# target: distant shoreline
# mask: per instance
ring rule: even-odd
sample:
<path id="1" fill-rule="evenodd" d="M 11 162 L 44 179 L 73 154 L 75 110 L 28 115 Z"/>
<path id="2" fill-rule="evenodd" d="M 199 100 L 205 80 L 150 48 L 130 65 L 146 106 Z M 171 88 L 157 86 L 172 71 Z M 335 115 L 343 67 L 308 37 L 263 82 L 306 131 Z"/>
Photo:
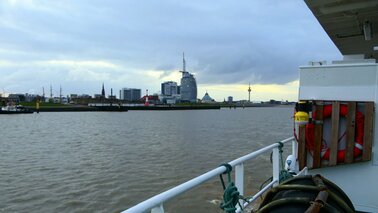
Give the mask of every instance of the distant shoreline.
<path id="1" fill-rule="evenodd" d="M 40 107 L 39 112 L 89 112 L 94 111 L 99 112 L 97 111 L 118 112 L 124 112 L 136 110 L 146 111 L 147 110 L 165 111 L 172 110 L 218 110 L 222 108 L 229 109 L 241 108 L 262 107 L 291 107 L 292 105 L 267 104 L 262 104 L 232 105 L 221 105 L 203 104 L 205 105 L 197 104 L 191 105 L 164 105 L 142 106 L 121 106 L 117 105 L 109 106 L 95 106 L 75 105 L 61 106 L 63 105 L 57 106 L 44 106 Z M 36 112 L 38 112 L 34 106 L 28 106 L 26 107 Z"/>
<path id="2" fill-rule="evenodd" d="M 94 111 L 121 112 L 126 112 L 130 110 L 162 110 L 160 111 L 167 110 L 213 110 L 220 109 L 219 105 L 214 106 L 208 105 L 201 106 L 195 105 L 191 106 L 98 106 L 94 107 L 84 106 L 72 106 L 50 107 L 41 107 L 38 112 L 89 112 Z M 35 107 L 28 107 L 36 112 L 37 111 Z"/>

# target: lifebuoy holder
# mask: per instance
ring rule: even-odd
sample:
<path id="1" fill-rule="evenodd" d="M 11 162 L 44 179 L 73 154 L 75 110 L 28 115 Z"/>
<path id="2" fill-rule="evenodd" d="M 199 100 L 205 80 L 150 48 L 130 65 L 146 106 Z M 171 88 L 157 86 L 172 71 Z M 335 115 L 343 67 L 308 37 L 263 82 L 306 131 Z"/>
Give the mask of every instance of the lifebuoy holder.
<path id="1" fill-rule="evenodd" d="M 363 147 L 364 127 L 364 115 L 360 111 L 356 111 L 355 118 L 355 141 L 353 154 L 355 159 L 362 154 Z M 309 151 L 313 151 L 315 142 L 314 135 L 314 130 L 315 124 L 309 122 L 306 126 L 306 146 Z M 323 119 L 330 118 L 332 114 L 332 105 L 323 105 Z M 324 160 L 329 160 L 330 156 L 330 148 L 323 145 L 322 143 L 323 149 L 321 153 L 321 158 Z M 344 162 L 345 158 L 345 153 L 346 153 L 345 149 L 341 149 L 343 150 L 338 150 L 337 157 L 337 162 Z M 348 106 L 344 104 L 340 104 L 340 116 L 347 117 L 348 111 Z M 314 112 L 312 117 L 316 117 Z"/>

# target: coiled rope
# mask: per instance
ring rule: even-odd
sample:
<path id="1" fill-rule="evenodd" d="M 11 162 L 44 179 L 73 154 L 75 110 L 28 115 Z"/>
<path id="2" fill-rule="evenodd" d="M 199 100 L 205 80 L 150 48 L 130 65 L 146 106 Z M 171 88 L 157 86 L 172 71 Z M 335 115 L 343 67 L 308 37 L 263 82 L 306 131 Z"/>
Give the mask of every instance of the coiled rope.
<path id="1" fill-rule="evenodd" d="M 293 177 L 293 174 L 292 174 L 288 171 L 284 169 L 283 153 L 283 149 L 284 145 L 282 142 L 276 142 L 280 145 L 278 146 L 279 152 L 281 165 L 281 169 L 279 175 L 279 183 L 281 183 Z"/>
<path id="2" fill-rule="evenodd" d="M 239 199 L 243 199 L 239 192 L 237 188 L 232 180 L 231 176 L 232 166 L 229 164 L 223 164 L 221 166 L 227 167 L 226 168 L 226 170 L 223 174 L 227 174 L 228 178 L 228 183 L 226 187 L 225 183 L 222 174 L 221 175 L 220 173 L 220 178 L 223 188 L 224 192 L 223 197 L 223 201 L 220 205 L 221 209 L 228 213 L 235 213 L 236 209 L 236 207 L 237 203 L 242 210 L 242 207 L 239 201 Z"/>

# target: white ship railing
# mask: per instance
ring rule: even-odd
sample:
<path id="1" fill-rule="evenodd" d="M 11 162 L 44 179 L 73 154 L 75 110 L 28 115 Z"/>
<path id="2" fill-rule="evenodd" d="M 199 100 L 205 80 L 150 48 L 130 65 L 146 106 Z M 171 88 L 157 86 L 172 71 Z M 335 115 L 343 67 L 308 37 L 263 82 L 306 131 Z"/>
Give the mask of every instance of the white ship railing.
<path id="1" fill-rule="evenodd" d="M 167 201 L 215 177 L 227 171 L 225 166 L 220 166 L 216 168 L 188 181 L 150 198 L 122 212 L 123 213 L 139 213 L 146 212 L 151 210 L 151 213 L 164 213 L 163 203 Z M 250 201 L 241 204 L 245 207 L 247 206 L 259 197 L 270 188 L 279 184 L 279 177 L 281 161 L 279 151 L 280 143 L 275 143 L 270 145 L 246 155 L 232 161 L 228 163 L 234 168 L 235 172 L 235 184 L 239 191 L 240 195 L 244 195 L 244 162 L 255 158 L 269 151 L 273 151 L 272 158 L 272 181 L 263 188 L 247 201 Z M 297 143 L 293 136 L 284 140 L 280 141 L 283 144 L 291 142 L 292 148 L 292 154 L 296 160 L 297 158 Z M 236 212 L 241 212 L 242 210 L 238 208 Z"/>

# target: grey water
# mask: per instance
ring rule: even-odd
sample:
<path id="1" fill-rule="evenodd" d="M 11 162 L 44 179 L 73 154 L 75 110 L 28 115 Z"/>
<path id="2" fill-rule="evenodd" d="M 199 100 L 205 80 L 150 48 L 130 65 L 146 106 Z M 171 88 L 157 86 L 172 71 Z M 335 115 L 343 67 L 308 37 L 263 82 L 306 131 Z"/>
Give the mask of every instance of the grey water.
<path id="1" fill-rule="evenodd" d="M 0 115 L 0 212 L 120 212 L 156 194 L 197 176 L 235 158 L 291 136 L 293 127 L 292 107 L 272 107 L 266 108 L 228 109 L 214 110 L 101 112 L 69 112 L 10 115 Z M 163 205 L 167 212 L 220 212 L 219 203 L 222 196 L 222 189 L 219 178 L 215 178 Z M 267 154 L 245 165 L 246 194 L 256 192 L 262 182 L 271 176 L 271 165 Z"/>

